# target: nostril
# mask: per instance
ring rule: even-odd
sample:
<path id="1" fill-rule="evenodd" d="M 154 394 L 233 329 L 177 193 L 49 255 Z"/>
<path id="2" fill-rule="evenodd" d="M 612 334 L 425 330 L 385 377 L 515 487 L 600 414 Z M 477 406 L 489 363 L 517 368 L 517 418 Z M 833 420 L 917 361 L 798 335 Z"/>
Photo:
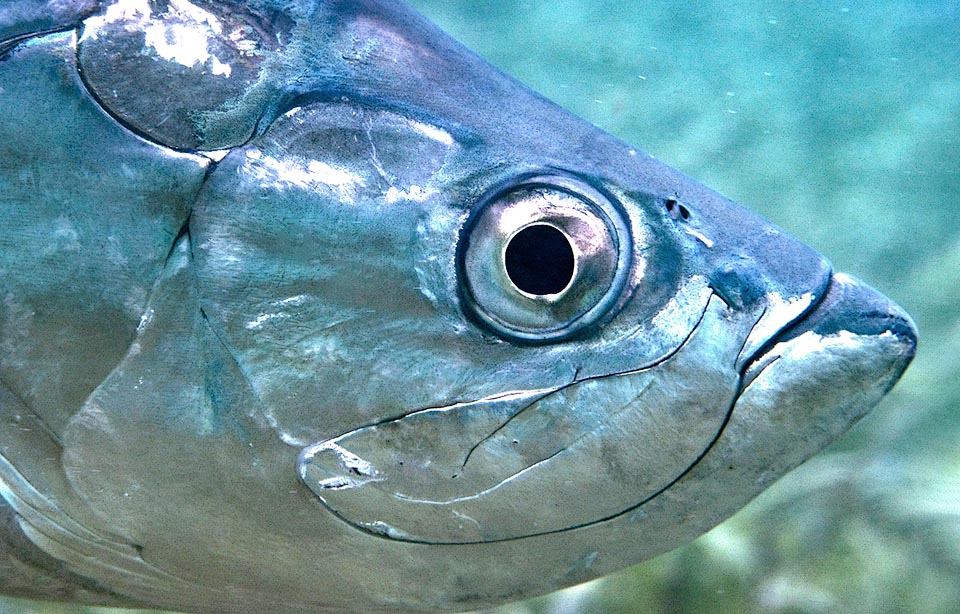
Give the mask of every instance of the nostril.
<path id="1" fill-rule="evenodd" d="M 688 208 L 681 202 L 675 199 L 668 199 L 665 203 L 665 208 L 672 219 L 676 220 L 681 219 L 686 221 L 690 219 L 691 214 Z"/>

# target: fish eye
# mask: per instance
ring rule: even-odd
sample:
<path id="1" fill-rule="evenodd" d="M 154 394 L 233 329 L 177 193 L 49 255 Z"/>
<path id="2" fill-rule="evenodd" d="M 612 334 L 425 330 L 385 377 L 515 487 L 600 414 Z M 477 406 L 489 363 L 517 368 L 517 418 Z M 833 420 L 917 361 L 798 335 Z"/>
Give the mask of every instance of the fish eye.
<path id="1" fill-rule="evenodd" d="M 520 180 L 493 190 L 482 199 L 464 227 L 458 250 L 458 272 L 463 303 L 468 314 L 490 331 L 505 339 L 524 342 L 545 342 L 565 339 L 588 329 L 608 316 L 620 299 L 631 265 L 631 242 L 629 228 L 618 204 L 595 188 L 573 177 L 557 175 L 541 175 Z"/>

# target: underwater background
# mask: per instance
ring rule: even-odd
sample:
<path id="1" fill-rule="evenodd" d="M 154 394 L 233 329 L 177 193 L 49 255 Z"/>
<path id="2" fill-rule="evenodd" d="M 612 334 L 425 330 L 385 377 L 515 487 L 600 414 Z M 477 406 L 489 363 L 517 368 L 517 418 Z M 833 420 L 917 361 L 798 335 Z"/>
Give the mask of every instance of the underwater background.
<path id="1" fill-rule="evenodd" d="M 613 576 L 546 597 L 494 610 L 487 614 L 624 614 L 670 612 L 849 613 L 943 613 L 960 611 L 960 4 L 954 0 L 793 1 L 665 0 L 638 3 L 619 0 L 413 0 L 413 4 L 472 49 L 555 102 L 760 213 L 830 258 L 837 269 L 860 277 L 904 306 L 920 328 L 919 354 L 898 387 L 842 440 L 779 481 L 744 510 L 691 544 Z M 0 613 L 88 614 L 124 611 L 0 599 Z"/>

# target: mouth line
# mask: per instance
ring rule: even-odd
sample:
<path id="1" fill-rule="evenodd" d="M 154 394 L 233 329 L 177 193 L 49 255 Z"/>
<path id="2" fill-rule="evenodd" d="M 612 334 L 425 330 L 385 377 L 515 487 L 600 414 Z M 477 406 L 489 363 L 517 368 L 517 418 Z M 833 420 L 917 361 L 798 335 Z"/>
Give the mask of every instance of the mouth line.
<path id="1" fill-rule="evenodd" d="M 904 369 L 916 351 L 916 329 L 909 317 L 897 305 L 844 273 L 831 274 L 824 292 L 803 313 L 760 346 L 744 363 L 740 372 L 741 382 L 739 396 L 770 366 L 782 357 L 777 347 L 791 342 L 800 343 L 799 339 L 805 335 L 813 335 L 821 339 L 846 334 L 860 336 L 880 336 L 889 333 L 910 346 L 906 353 L 907 358 Z"/>

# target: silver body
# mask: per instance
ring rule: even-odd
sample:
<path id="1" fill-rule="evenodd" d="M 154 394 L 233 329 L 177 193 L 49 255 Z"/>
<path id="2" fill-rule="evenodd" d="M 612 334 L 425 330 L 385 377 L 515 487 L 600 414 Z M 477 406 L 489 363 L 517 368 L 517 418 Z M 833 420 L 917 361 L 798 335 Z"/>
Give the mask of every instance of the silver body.
<path id="1" fill-rule="evenodd" d="M 832 271 L 824 258 L 746 210 L 567 113 L 492 68 L 404 6 L 393 2 L 24 1 L 0 5 L 0 475 L 5 555 L 18 562 L 0 571 L 2 590 L 31 597 L 208 612 L 289 612 L 459 611 L 520 599 L 603 575 L 683 543 L 723 520 L 780 476 L 844 432 L 894 384 L 913 356 L 917 334 L 905 313 L 865 285 Z M 529 285 L 523 267 L 535 278 L 559 276 L 557 287 Z M 559 244 L 532 238 L 532 227 L 546 228 Z"/>

